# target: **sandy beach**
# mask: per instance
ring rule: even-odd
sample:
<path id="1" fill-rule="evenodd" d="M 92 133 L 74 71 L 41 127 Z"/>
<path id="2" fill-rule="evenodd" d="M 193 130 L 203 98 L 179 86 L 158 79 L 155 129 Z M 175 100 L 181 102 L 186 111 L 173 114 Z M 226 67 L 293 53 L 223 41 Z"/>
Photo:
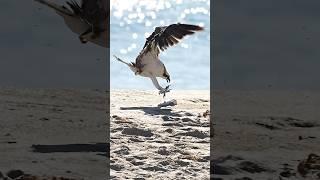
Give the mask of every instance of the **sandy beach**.
<path id="1" fill-rule="evenodd" d="M 66 180 L 107 179 L 109 153 L 105 151 L 109 148 L 107 137 L 109 132 L 106 115 L 106 92 L 98 90 L 52 89 L 26 89 L 0 88 L 0 95 L 1 145 L 0 178 L 9 177 L 13 179 L 62 179 Z M 177 100 L 177 106 L 160 108 L 156 106 L 164 100 L 156 91 L 133 91 L 117 90 L 111 92 L 110 124 L 111 138 L 111 179 L 131 178 L 158 179 L 209 179 L 209 116 L 204 117 L 203 113 L 209 110 L 209 91 L 175 91 L 168 93 L 166 99 L 173 98 Z"/>
<path id="2" fill-rule="evenodd" d="M 23 89 L 1 88 L 0 93 L 1 147 L 0 176 L 18 177 L 22 175 L 26 177 L 39 177 L 49 179 L 55 177 L 78 180 L 83 179 L 105 179 L 109 167 L 107 157 L 111 158 L 110 163 L 111 179 L 137 178 L 142 179 L 209 179 L 209 174 L 215 173 L 213 179 L 279 179 L 284 180 L 317 179 L 319 175 L 320 113 L 318 109 L 320 100 L 320 94 L 315 92 L 298 92 L 276 91 L 272 92 L 252 91 L 215 91 L 212 105 L 215 109 L 212 114 L 213 137 L 210 144 L 210 127 L 209 116 L 205 114 L 210 108 L 210 98 L 209 91 L 173 91 L 167 94 L 166 101 L 173 99 L 177 100 L 177 105 L 165 107 L 156 107 L 165 100 L 154 91 L 122 90 L 112 90 L 110 94 L 110 134 L 111 138 L 110 155 L 106 151 L 109 147 L 107 142 L 108 126 L 106 119 L 106 92 L 98 90 L 47 89 Z M 211 159 L 211 173 L 209 163 Z"/>
<path id="3" fill-rule="evenodd" d="M 245 180 L 256 179 L 277 179 L 284 180 L 288 179 L 292 180 L 309 179 L 311 180 L 320 179 L 320 113 L 319 109 L 320 105 L 320 93 L 316 92 L 297 91 L 273 91 L 215 91 L 213 101 L 213 118 L 214 138 L 212 138 L 211 155 L 212 163 L 211 174 L 216 173 L 213 177 L 217 180 L 226 179 L 241 179 Z M 311 153 L 318 156 L 311 156 L 310 163 L 305 163 Z"/>
<path id="4" fill-rule="evenodd" d="M 111 107 L 110 111 L 111 121 L 111 149 L 110 154 L 111 162 L 110 166 L 112 179 L 124 179 L 128 178 L 143 179 L 209 179 L 210 129 L 209 116 L 202 116 L 206 111 L 210 109 L 210 98 L 209 91 L 173 91 L 167 94 L 165 101 L 173 99 L 177 100 L 177 106 L 172 106 L 159 108 L 157 105 L 163 102 L 162 96 L 159 96 L 157 91 L 112 90 L 111 91 L 110 98 Z"/>
<path id="5" fill-rule="evenodd" d="M 53 179 L 52 177 L 78 180 L 83 179 L 105 179 L 108 166 L 107 159 L 107 152 L 108 146 L 106 142 L 107 127 L 105 99 L 106 95 L 105 91 L 95 90 L 53 89 L 25 89 L 1 88 L 0 91 L 0 158 L 0 176 L 6 176 L 15 179 L 23 175 L 24 179 L 38 177 L 38 178 Z"/>

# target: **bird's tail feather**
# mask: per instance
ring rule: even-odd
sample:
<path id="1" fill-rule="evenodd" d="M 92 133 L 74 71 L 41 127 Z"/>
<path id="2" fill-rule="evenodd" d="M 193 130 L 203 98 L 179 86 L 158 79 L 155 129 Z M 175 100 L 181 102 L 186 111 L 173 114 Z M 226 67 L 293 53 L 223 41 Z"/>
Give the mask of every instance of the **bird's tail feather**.
<path id="1" fill-rule="evenodd" d="M 65 14 L 71 16 L 73 15 L 71 11 L 65 7 L 57 4 L 48 0 L 33 0 L 39 3 L 43 4 L 51 8 L 60 13 Z"/>
<path id="2" fill-rule="evenodd" d="M 117 60 L 129 66 L 130 67 L 134 66 L 133 65 L 124 61 L 116 56 L 114 55 L 113 55 L 116 59 Z"/>

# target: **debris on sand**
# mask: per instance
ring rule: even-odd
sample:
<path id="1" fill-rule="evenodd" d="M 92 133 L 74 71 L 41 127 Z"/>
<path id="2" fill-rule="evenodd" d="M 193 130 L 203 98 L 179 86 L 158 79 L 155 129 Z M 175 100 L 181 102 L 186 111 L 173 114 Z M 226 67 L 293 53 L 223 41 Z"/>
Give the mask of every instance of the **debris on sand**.
<path id="1" fill-rule="evenodd" d="M 177 105 L 177 101 L 174 99 L 172 100 L 163 102 L 163 103 L 158 104 L 158 107 L 162 107 L 173 106 Z"/>
<path id="2" fill-rule="evenodd" d="M 297 168 L 299 173 L 304 177 L 309 176 L 319 176 L 316 178 L 320 178 L 320 156 L 319 156 L 315 154 L 309 154 L 307 159 L 304 160 L 299 163 Z"/>

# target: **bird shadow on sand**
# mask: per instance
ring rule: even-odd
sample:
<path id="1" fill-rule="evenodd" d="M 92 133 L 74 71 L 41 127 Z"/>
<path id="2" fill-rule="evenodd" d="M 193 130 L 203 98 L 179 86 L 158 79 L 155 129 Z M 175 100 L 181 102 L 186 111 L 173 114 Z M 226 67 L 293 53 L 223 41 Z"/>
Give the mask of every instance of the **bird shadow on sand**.
<path id="1" fill-rule="evenodd" d="M 38 153 L 51 153 L 66 152 L 64 153 L 71 152 L 96 152 L 100 153 L 96 155 L 100 155 L 110 157 L 110 151 L 109 153 L 110 148 L 110 144 L 108 143 L 97 143 L 95 144 L 73 144 L 53 145 L 32 145 L 31 147 L 33 152 Z"/>
<path id="2" fill-rule="evenodd" d="M 147 114 L 152 116 L 157 115 L 165 115 L 175 117 L 181 117 L 182 115 L 178 112 L 173 112 L 172 109 L 168 108 L 154 107 L 120 107 L 120 110 L 139 110 L 143 111 Z"/>

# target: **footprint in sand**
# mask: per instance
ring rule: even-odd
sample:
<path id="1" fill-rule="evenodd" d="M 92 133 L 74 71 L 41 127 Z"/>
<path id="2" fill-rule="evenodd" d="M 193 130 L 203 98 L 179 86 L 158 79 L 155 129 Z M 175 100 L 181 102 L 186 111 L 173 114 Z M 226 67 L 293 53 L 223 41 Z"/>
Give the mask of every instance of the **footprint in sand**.
<path id="1" fill-rule="evenodd" d="M 124 155 L 126 155 L 130 154 L 129 151 L 130 151 L 129 147 L 125 146 L 121 146 L 121 147 L 116 149 L 116 150 L 113 151 L 113 153 Z"/>
<path id="2" fill-rule="evenodd" d="M 117 171 L 121 171 L 124 167 L 123 165 L 117 164 L 112 164 L 111 166 L 110 164 L 110 169 Z"/>
<path id="3" fill-rule="evenodd" d="M 206 133 L 202 132 L 198 130 L 193 130 L 195 131 L 191 131 L 182 133 L 178 133 L 174 136 L 188 136 L 195 137 L 200 139 L 204 139 L 210 136 Z"/>
<path id="4" fill-rule="evenodd" d="M 133 127 L 131 128 L 124 128 L 122 132 L 122 134 L 129 135 L 139 136 L 150 137 L 154 135 L 151 131 L 152 130 L 147 130 Z"/>
<path id="5" fill-rule="evenodd" d="M 163 155 L 170 155 L 170 151 L 167 150 L 167 147 L 163 146 L 159 147 L 159 148 L 157 152 L 158 154 Z"/>

